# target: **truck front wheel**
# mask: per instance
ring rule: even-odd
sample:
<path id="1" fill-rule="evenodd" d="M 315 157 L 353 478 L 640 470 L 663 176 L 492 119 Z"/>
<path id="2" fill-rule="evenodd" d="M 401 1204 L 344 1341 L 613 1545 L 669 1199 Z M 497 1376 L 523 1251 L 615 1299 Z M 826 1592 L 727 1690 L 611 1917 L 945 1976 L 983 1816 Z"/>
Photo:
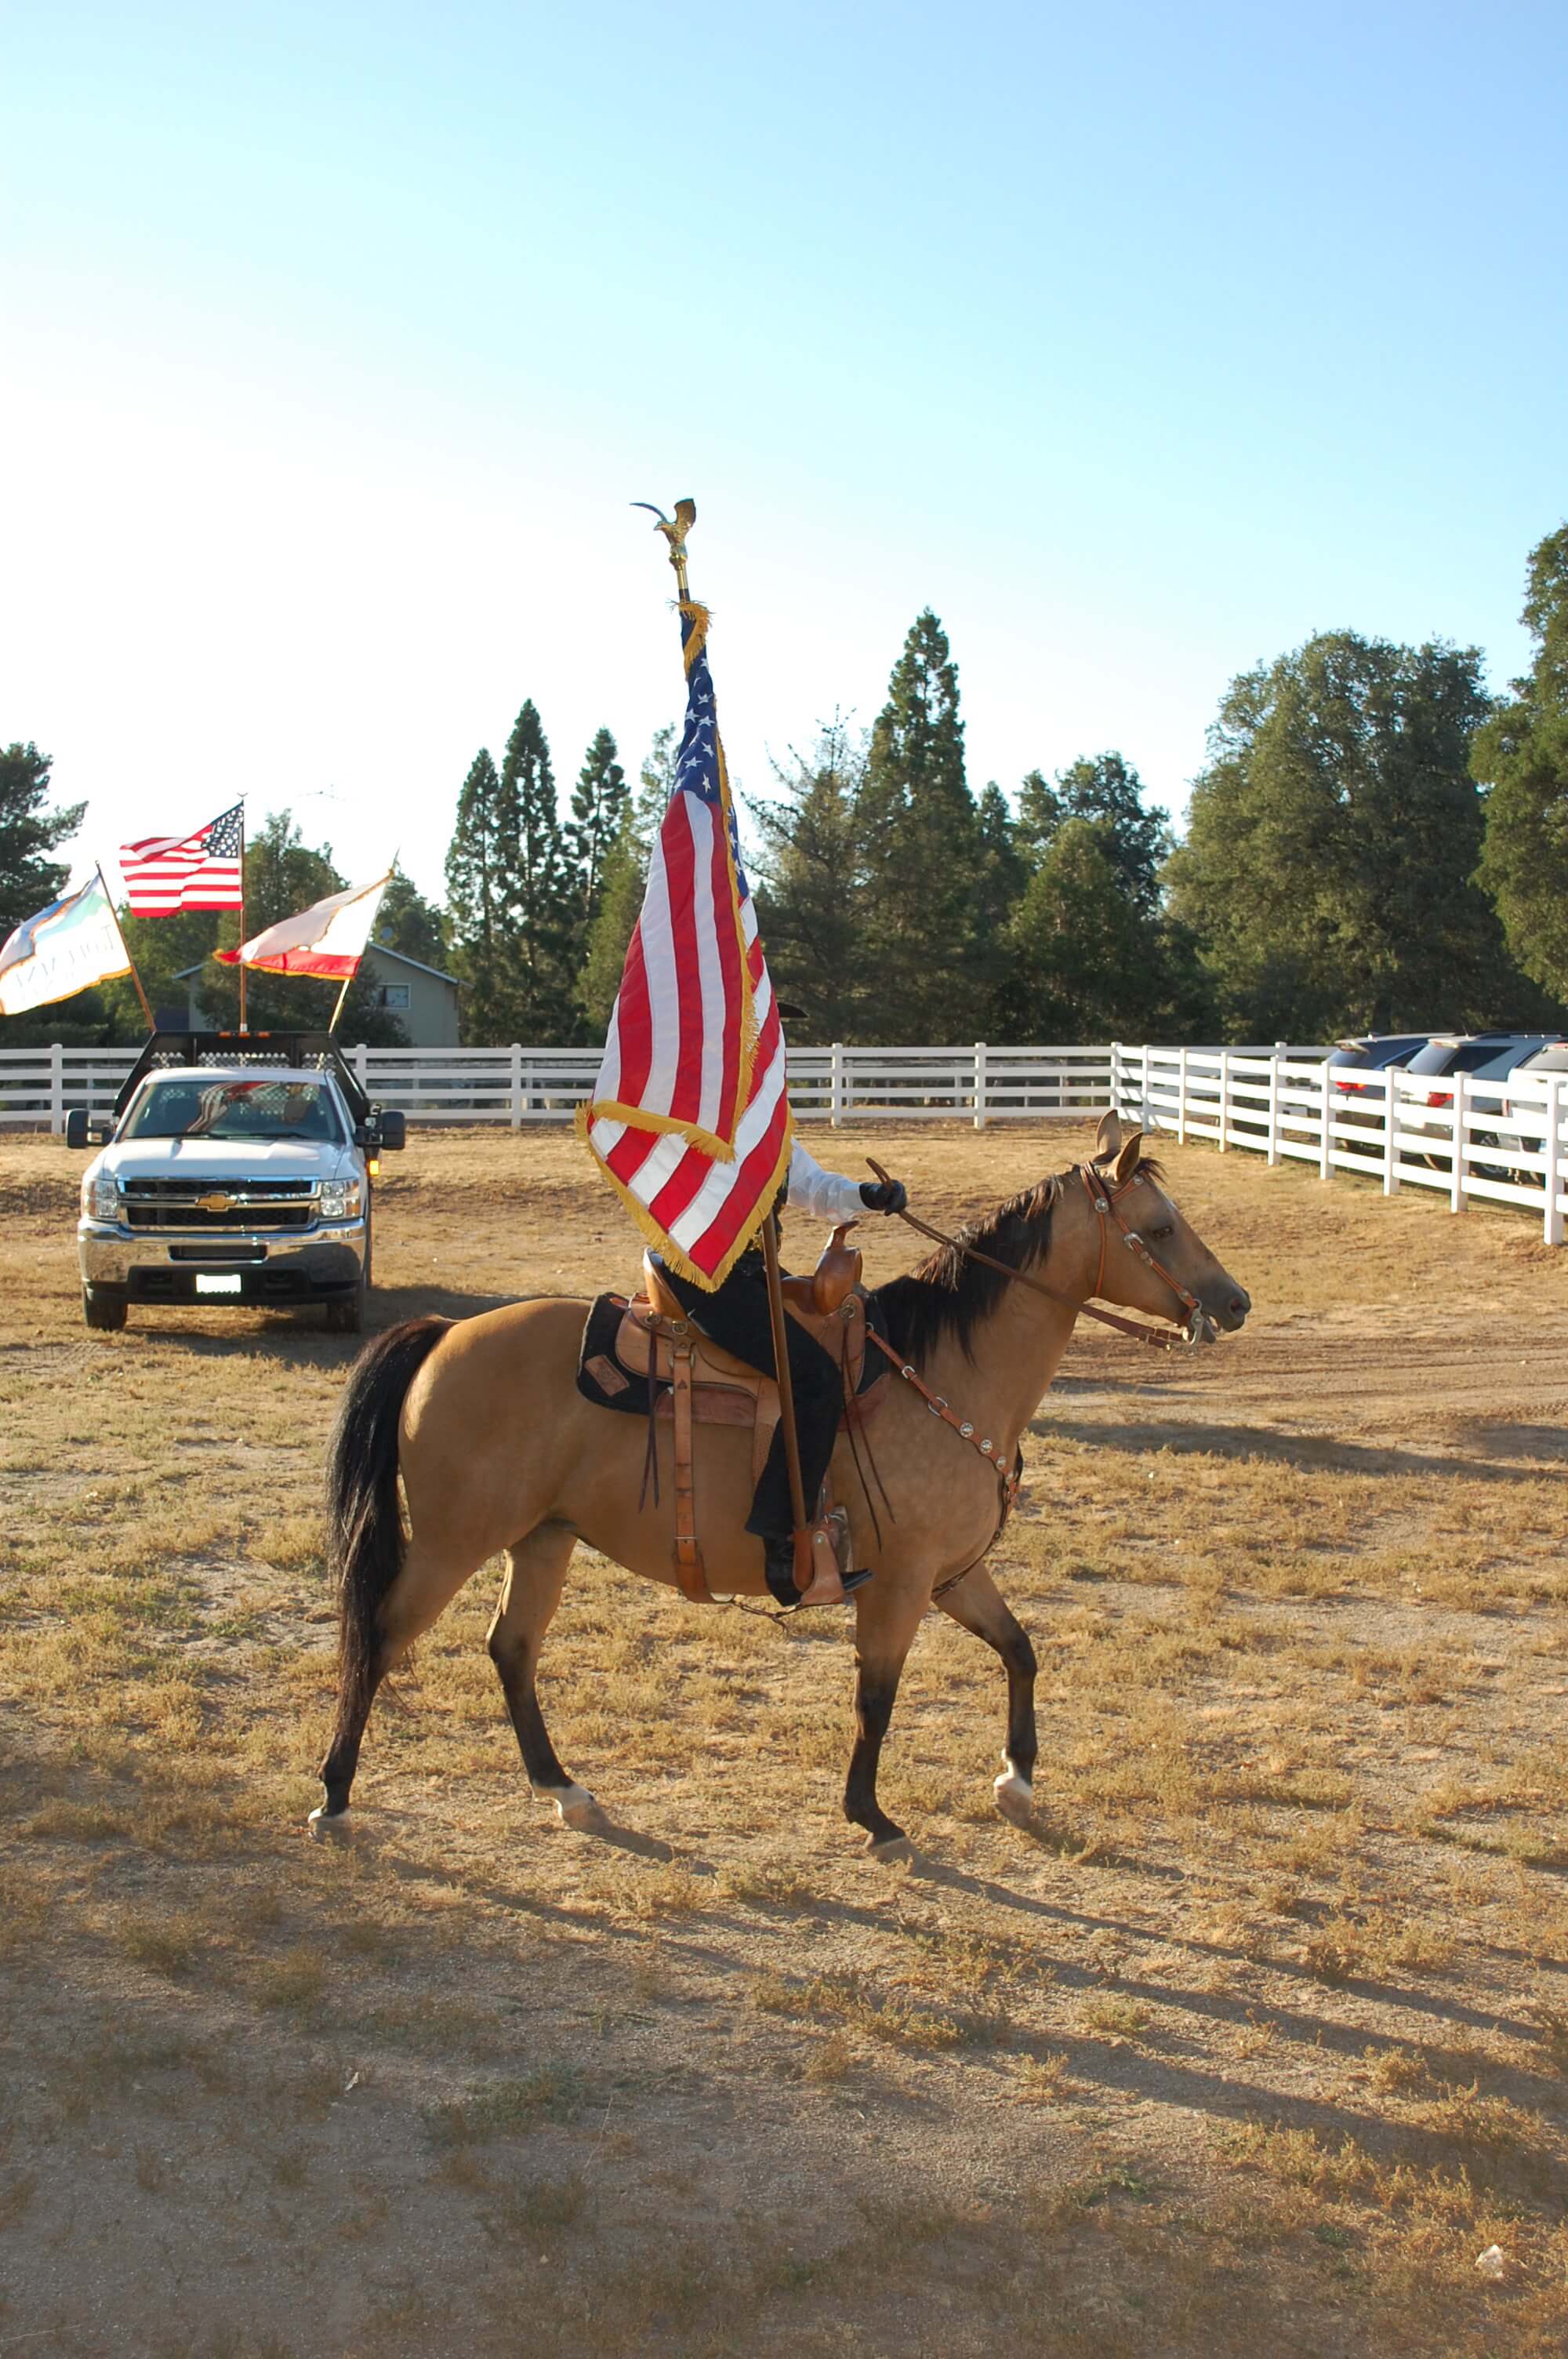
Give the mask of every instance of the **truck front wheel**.
<path id="1" fill-rule="evenodd" d="M 124 1296 L 111 1294 L 84 1283 L 82 1289 L 83 1321 L 89 1329 L 108 1332 L 122 1331 L 126 1325 L 127 1307 Z"/>

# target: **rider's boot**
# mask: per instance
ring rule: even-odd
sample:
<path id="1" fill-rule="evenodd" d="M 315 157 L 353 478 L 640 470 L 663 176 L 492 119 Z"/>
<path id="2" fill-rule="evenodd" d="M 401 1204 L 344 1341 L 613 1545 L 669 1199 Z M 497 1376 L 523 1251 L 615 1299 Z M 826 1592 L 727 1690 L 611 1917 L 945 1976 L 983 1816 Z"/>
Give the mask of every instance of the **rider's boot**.
<path id="1" fill-rule="evenodd" d="M 793 1538 L 773 1537 L 764 1541 L 766 1580 L 772 1595 L 779 1604 L 787 1608 L 840 1603 L 871 1578 L 871 1569 L 850 1570 L 848 1564 L 847 1535 L 837 1520 L 845 1511 L 839 1510 Z"/>

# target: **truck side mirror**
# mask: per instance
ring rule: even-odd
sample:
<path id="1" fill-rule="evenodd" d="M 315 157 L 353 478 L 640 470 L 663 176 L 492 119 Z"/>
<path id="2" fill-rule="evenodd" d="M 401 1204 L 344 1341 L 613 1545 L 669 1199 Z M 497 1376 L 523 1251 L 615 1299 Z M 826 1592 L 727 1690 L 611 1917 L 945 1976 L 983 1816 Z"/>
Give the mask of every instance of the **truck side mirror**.
<path id="1" fill-rule="evenodd" d="M 90 1143 L 90 1121 L 89 1109 L 82 1107 L 72 1107 L 66 1112 L 64 1136 L 66 1147 L 70 1149 L 85 1149 Z"/>
<path id="2" fill-rule="evenodd" d="M 401 1109 L 384 1109 L 379 1115 L 380 1144 L 384 1150 L 400 1151 L 406 1147 L 406 1114 Z"/>

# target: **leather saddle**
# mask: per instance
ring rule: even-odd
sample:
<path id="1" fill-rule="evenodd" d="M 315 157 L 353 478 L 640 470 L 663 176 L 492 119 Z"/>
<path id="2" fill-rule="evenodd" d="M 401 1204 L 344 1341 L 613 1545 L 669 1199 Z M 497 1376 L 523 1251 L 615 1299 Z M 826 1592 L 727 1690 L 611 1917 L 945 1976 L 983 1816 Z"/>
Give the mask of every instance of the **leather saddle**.
<path id="1" fill-rule="evenodd" d="M 752 1481 L 762 1473 L 780 1414 L 778 1386 L 773 1376 L 730 1353 L 701 1332 L 668 1284 L 658 1256 L 647 1252 L 642 1264 L 643 1291 L 629 1300 L 615 1334 L 612 1357 L 627 1375 L 645 1380 L 654 1419 L 674 1421 L 676 1571 L 682 1593 L 693 1603 L 713 1603 L 697 1536 L 693 1429 L 697 1423 L 752 1428 Z M 843 1430 L 862 1428 L 887 1394 L 892 1374 L 879 1374 L 864 1389 L 868 1294 L 860 1282 L 861 1255 L 846 1242 L 848 1223 L 836 1228 L 812 1275 L 784 1279 L 785 1311 L 807 1330 L 840 1368 L 844 1395 Z M 833 1511 L 825 1484 L 821 1512 Z"/>

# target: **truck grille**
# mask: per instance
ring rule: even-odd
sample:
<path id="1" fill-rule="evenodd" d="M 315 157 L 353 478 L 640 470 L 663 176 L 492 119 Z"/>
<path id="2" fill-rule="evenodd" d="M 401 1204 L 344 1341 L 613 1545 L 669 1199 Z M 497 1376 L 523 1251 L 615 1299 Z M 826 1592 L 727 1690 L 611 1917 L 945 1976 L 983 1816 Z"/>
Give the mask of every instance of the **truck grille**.
<path id="1" fill-rule="evenodd" d="M 123 1184 L 124 1220 L 133 1230 L 176 1230 L 187 1233 L 214 1230 L 286 1230 L 309 1227 L 317 1214 L 307 1184 L 295 1180 L 235 1180 L 196 1182 L 186 1180 L 131 1180 Z M 226 1197 L 227 1205 L 215 1201 Z"/>

